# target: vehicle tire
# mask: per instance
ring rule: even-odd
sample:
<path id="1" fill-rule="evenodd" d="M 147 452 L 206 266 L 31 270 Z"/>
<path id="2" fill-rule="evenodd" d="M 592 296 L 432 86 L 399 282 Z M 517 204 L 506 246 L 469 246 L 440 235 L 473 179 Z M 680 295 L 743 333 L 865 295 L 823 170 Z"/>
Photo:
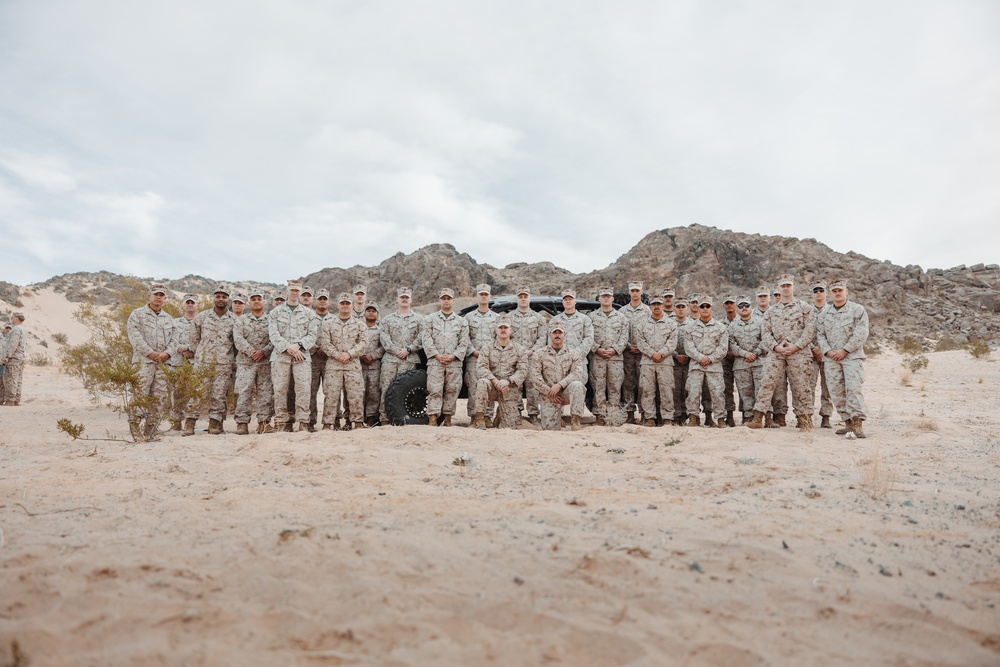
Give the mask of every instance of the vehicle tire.
<path id="1" fill-rule="evenodd" d="M 426 386 L 427 378 L 426 369 L 414 369 L 398 375 L 387 389 L 385 397 L 385 405 L 387 417 L 392 425 L 427 425 L 429 422 L 426 410 L 427 394 Z"/>

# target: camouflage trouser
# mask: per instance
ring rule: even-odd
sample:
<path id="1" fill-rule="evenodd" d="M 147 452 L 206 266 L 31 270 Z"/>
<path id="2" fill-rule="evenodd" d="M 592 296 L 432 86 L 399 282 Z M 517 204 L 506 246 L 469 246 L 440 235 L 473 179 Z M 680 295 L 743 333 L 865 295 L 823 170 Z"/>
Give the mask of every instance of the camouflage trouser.
<path id="1" fill-rule="evenodd" d="M 4 383 L 5 403 L 21 403 L 22 385 L 24 359 L 10 359 L 6 366 L 6 373 Z"/>
<path id="2" fill-rule="evenodd" d="M 154 399 L 147 416 L 147 421 L 156 423 L 166 412 L 169 398 L 169 393 L 166 374 L 159 363 L 141 363 L 139 370 L 140 392 L 142 396 L 150 396 Z M 11 360 L 7 366 L 7 380 L 6 385 L 8 402 L 19 401 L 21 392 L 19 372 L 16 377 L 16 384 L 12 383 L 13 376 L 11 372 L 12 365 L 21 360 Z"/>
<path id="3" fill-rule="evenodd" d="M 759 365 L 748 368 L 734 370 L 735 383 L 739 391 L 742 416 L 748 420 L 752 418 L 755 404 L 755 396 L 757 389 L 760 385 L 762 373 L 763 365 Z"/>
<path id="4" fill-rule="evenodd" d="M 595 354 L 590 361 L 590 381 L 594 394 L 592 413 L 596 416 L 607 417 L 608 406 L 617 407 L 619 404 L 624 376 L 623 359 L 603 359 Z"/>
<path id="5" fill-rule="evenodd" d="M 699 400 L 699 393 L 702 393 L 701 402 L 704 406 L 704 393 L 707 392 L 710 396 L 713 405 L 721 406 L 725 405 L 723 394 L 724 388 L 724 380 L 722 371 L 707 371 L 701 366 L 692 361 L 688 371 L 687 386 L 687 399 L 686 408 L 689 415 L 698 414 Z M 721 415 L 712 413 L 714 418 L 718 419 Z M 706 416 L 711 412 L 710 408 L 705 410 Z"/>
<path id="6" fill-rule="evenodd" d="M 274 410 L 274 396 L 270 363 L 266 361 L 253 364 L 244 366 L 237 365 L 235 382 L 236 400 L 236 408 L 235 419 L 237 424 L 249 424 L 255 403 L 258 423 L 269 422 Z M 256 401 L 253 400 L 256 392 Z"/>
<path id="7" fill-rule="evenodd" d="M 379 359 L 369 364 L 362 363 L 362 373 L 364 381 L 364 396 L 363 401 L 365 418 L 377 417 L 379 413 L 380 385 L 380 377 L 381 363 Z"/>
<path id="8" fill-rule="evenodd" d="M 686 381 L 687 383 L 689 360 L 688 365 L 682 365 L 675 362 L 673 366 L 674 370 L 673 404 L 675 412 L 675 418 L 686 418 L 687 414 L 686 409 Z M 656 416 L 651 414 L 646 416 L 647 419 Z"/>
<path id="9" fill-rule="evenodd" d="M 309 414 L 309 389 L 311 381 L 311 358 L 307 355 L 302 362 L 287 361 L 271 362 L 271 369 L 275 408 L 275 422 L 282 424 L 292 421 L 303 422 L 308 422 Z M 295 395 L 294 414 L 288 409 L 288 396 L 293 390 Z"/>
<path id="10" fill-rule="evenodd" d="M 862 393 L 862 387 L 864 380 L 864 368 L 862 359 L 848 359 L 838 362 L 825 357 L 824 366 L 831 397 L 841 418 L 866 420 L 865 404 Z"/>
<path id="11" fill-rule="evenodd" d="M 561 430 L 562 406 L 568 404 L 570 408 L 570 414 L 574 416 L 582 416 L 585 408 L 585 398 L 586 392 L 585 385 L 579 381 L 573 381 L 561 392 L 562 402 L 558 405 L 549 400 L 546 392 L 540 392 L 539 415 L 541 429 L 546 430 Z"/>
<path id="12" fill-rule="evenodd" d="M 469 404 L 474 406 L 473 413 L 487 415 L 492 409 L 493 402 L 496 402 L 500 419 L 499 428 L 518 428 L 520 424 L 520 397 L 521 393 L 519 388 L 511 388 L 505 395 L 493 386 L 492 381 L 486 378 L 481 378 L 476 384 L 474 394 L 474 400 L 469 400 Z"/>
<path id="13" fill-rule="evenodd" d="M 5 402 L 5 388 L 6 368 L 3 369 L 3 374 L 0 374 L 0 405 L 3 405 Z"/>
<path id="14" fill-rule="evenodd" d="M 793 410 L 797 417 L 812 416 L 814 409 L 814 385 L 810 385 L 811 375 L 810 365 L 814 362 L 809 350 L 800 350 L 792 355 L 785 355 L 776 353 L 767 355 L 760 386 L 755 397 L 755 410 L 763 412 L 773 411 L 778 414 L 776 405 L 772 408 L 776 388 L 780 388 L 782 381 L 786 376 L 791 386 Z"/>
<path id="15" fill-rule="evenodd" d="M 633 353 L 626 350 L 623 354 L 624 373 L 623 382 L 623 401 L 627 412 L 634 412 L 639 401 L 640 392 L 639 383 L 641 373 L 640 366 L 642 355 L 641 353 Z"/>
<path id="16" fill-rule="evenodd" d="M 427 368 L 427 415 L 454 415 L 456 410 L 457 398 L 461 388 L 462 376 L 462 364 L 457 360 L 443 365 L 435 360 L 429 360 Z"/>
<path id="17" fill-rule="evenodd" d="M 788 399 L 789 384 L 787 372 L 782 374 L 777 383 L 774 390 L 771 403 L 771 411 L 777 415 L 785 415 L 788 411 Z M 773 354 L 767 356 L 768 358 L 775 355 Z M 767 363 L 765 360 L 765 368 Z"/>
<path id="18" fill-rule="evenodd" d="M 722 362 L 723 368 L 724 390 L 725 408 L 727 413 L 736 411 L 736 405 L 734 395 L 734 366 L 735 358 L 724 358 Z M 716 419 L 725 415 L 715 415 Z"/>
<path id="19" fill-rule="evenodd" d="M 324 394 L 325 398 L 323 414 L 323 425 L 333 424 L 338 417 L 339 398 L 342 392 L 346 393 L 351 404 L 358 406 L 363 405 L 364 387 L 364 380 L 361 370 L 356 367 L 346 367 L 342 364 L 334 360 L 328 360 L 324 377 Z M 355 422 L 361 421 L 362 417 L 356 414 L 351 417 Z"/>
<path id="20" fill-rule="evenodd" d="M 522 393 L 526 400 L 526 408 L 528 419 L 538 417 L 539 413 L 539 404 L 541 399 L 538 391 L 531 382 L 525 380 Z M 536 352 L 533 350 L 526 361 L 530 366 L 533 356 Z"/>
<path id="21" fill-rule="evenodd" d="M 309 425 L 316 425 L 318 418 L 318 392 L 321 385 L 324 387 L 324 415 L 326 410 L 326 403 L 330 402 L 329 395 L 326 391 L 324 377 L 327 355 L 322 352 L 315 352 L 311 358 L 311 376 L 309 397 Z"/>
<path id="22" fill-rule="evenodd" d="M 402 374 L 411 370 L 417 365 L 414 362 L 402 361 L 395 357 L 390 358 L 388 354 L 383 358 L 380 375 L 380 389 L 379 410 L 380 420 L 383 425 L 389 423 L 385 407 L 385 395 L 388 388 L 398 375 Z"/>
<path id="23" fill-rule="evenodd" d="M 217 364 L 215 375 L 211 378 L 209 390 L 200 405 L 189 406 L 185 413 L 186 418 L 197 420 L 203 412 L 207 412 L 209 419 L 224 421 L 227 413 L 227 397 L 233 381 L 232 366 L 228 364 Z"/>
<path id="24" fill-rule="evenodd" d="M 640 395 L 640 403 L 643 420 L 654 419 L 657 413 L 656 399 L 657 389 L 659 389 L 659 405 L 661 418 L 665 420 L 674 420 L 674 384 L 676 377 L 674 366 L 666 361 L 658 363 L 648 363 L 641 366 L 639 379 Z"/>
<path id="25" fill-rule="evenodd" d="M 465 360 L 464 380 L 468 395 L 467 406 L 467 412 L 470 417 L 475 414 L 476 402 L 476 394 L 478 390 L 478 358 L 470 354 Z M 492 418 L 493 412 L 493 406 L 489 405 L 487 410 L 484 414 L 488 417 Z"/>
<path id="26" fill-rule="evenodd" d="M 821 397 L 819 415 L 828 417 L 833 415 L 833 405 L 826 377 L 825 367 L 823 363 L 816 363 L 814 359 L 812 366 L 812 375 L 810 385 L 814 393 L 818 379 L 821 389 Z"/>

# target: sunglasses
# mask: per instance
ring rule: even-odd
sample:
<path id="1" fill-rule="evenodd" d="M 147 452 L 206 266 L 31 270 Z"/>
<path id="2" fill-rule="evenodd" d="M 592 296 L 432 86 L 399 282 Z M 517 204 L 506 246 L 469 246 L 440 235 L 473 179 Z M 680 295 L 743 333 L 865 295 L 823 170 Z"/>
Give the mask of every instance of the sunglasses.
<path id="1" fill-rule="evenodd" d="M 710 304 L 700 304 L 699 308 L 702 309 L 708 309 L 712 308 L 712 305 Z"/>
<path id="2" fill-rule="evenodd" d="M 749 303 L 742 303 L 738 305 L 738 308 L 742 309 L 751 307 Z"/>
<path id="3" fill-rule="evenodd" d="M 822 293 L 826 291 L 825 288 L 820 287 L 816 287 L 812 289 L 813 294 L 814 293 Z"/>

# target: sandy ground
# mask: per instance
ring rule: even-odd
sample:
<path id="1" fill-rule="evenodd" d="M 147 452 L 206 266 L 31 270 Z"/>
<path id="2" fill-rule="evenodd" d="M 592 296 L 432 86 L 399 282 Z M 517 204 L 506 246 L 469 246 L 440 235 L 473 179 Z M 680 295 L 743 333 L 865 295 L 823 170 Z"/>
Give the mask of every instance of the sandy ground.
<path id="1" fill-rule="evenodd" d="M 151 444 L 72 440 L 54 427 L 61 416 L 86 425 L 86 436 L 127 435 L 126 425 L 107 409 L 90 404 L 78 384 L 52 367 L 26 369 L 23 407 L 0 410 L 0 665 L 190 665 L 438 665 L 1000 665 L 1000 461 L 998 365 L 954 352 L 930 354 L 930 367 L 901 386 L 899 357 L 885 353 L 868 363 L 869 439 L 850 441 L 825 431 L 680 428 L 591 427 L 575 433 L 397 427 L 342 433 L 207 436 L 171 436 Z"/>

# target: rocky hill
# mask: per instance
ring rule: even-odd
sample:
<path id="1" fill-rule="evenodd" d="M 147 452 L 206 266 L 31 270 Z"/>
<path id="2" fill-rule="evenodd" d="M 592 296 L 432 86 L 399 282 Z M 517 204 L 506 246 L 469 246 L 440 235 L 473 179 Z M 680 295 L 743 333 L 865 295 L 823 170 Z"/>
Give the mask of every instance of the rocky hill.
<path id="1" fill-rule="evenodd" d="M 995 264 L 924 270 L 917 265 L 900 266 L 854 253 L 839 253 L 814 240 L 740 233 L 697 225 L 652 231 L 608 267 L 585 274 L 574 274 L 549 262 L 512 264 L 499 268 L 483 263 L 447 244 L 433 244 L 408 254 L 398 253 L 373 267 L 326 268 L 302 277 L 313 288 L 328 288 L 334 295 L 362 282 L 368 287 L 369 297 L 384 304 L 393 302 L 397 285 L 412 286 L 415 304 L 432 304 L 440 287 L 452 287 L 465 304 L 473 296 L 476 283 L 491 283 L 494 294 L 510 294 L 521 284 L 528 284 L 536 294 L 555 294 L 565 286 L 575 286 L 583 296 L 593 297 L 602 283 L 624 292 L 628 280 L 643 280 L 650 291 L 673 286 L 681 295 L 696 292 L 713 294 L 750 293 L 759 285 L 772 285 L 777 275 L 788 272 L 796 276 L 799 296 L 809 298 L 809 283 L 814 279 L 848 278 L 852 297 L 868 307 L 876 333 L 883 338 L 915 333 L 936 340 L 947 334 L 959 342 L 974 337 L 1000 339 L 1000 266 Z M 90 297 L 104 304 L 122 277 L 110 272 L 69 274 L 53 278 L 40 286 L 51 286 L 74 302 Z M 209 293 L 217 280 L 191 275 L 165 282 L 178 296 L 186 292 Z M 267 283 L 227 282 L 241 292 L 257 286 L 273 292 L 282 286 Z M 8 302 L 17 301 L 17 287 L 0 283 Z"/>

